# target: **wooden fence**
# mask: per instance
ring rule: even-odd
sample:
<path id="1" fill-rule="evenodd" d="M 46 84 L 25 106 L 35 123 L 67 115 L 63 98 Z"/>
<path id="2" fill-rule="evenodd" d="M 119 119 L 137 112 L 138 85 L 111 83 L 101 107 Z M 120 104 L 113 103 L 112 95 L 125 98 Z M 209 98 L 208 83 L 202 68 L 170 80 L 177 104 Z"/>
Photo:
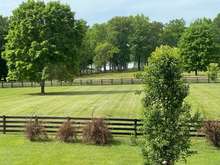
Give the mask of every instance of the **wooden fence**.
<path id="1" fill-rule="evenodd" d="M 120 79 L 76 79 L 72 81 L 55 81 L 57 80 L 51 81 L 46 81 L 45 85 L 46 87 L 59 86 L 76 86 L 83 85 L 81 86 L 88 85 L 120 85 L 139 84 L 143 84 L 142 80 L 141 79 L 129 78 L 124 78 Z M 11 81 L 7 82 L 1 81 L 0 84 L 0 88 L 9 88 L 28 87 L 38 87 L 40 86 L 39 83 L 35 82 L 27 82 L 23 81 L 19 82 L 15 81 Z M 207 77 L 203 76 L 200 77 L 196 76 L 195 77 L 191 76 L 189 77 L 185 77 L 182 79 L 189 83 L 220 83 L 220 79 L 214 82 L 209 80 Z"/>
<path id="2" fill-rule="evenodd" d="M 56 133 L 64 121 L 70 120 L 73 123 L 76 128 L 78 133 L 80 134 L 82 133 L 82 129 L 90 120 L 91 122 L 91 118 L 62 117 L 42 116 L 0 116 L 0 132 L 4 134 L 9 133 L 18 133 L 25 132 L 26 124 L 31 121 L 36 120 L 37 120 L 42 123 L 48 133 Z M 142 135 L 141 130 L 142 125 L 142 121 L 141 119 L 137 119 L 115 118 L 104 118 L 105 122 L 113 135 L 133 135 L 135 136 Z M 195 129 L 193 125 L 189 125 L 190 127 L 191 132 L 191 136 L 205 136 L 200 132 L 199 132 Z"/>

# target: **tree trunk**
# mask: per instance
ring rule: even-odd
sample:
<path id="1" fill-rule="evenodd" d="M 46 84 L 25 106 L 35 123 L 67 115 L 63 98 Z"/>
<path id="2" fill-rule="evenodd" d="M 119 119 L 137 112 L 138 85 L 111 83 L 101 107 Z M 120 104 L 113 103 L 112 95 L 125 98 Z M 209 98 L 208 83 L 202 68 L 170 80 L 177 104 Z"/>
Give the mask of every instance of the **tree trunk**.
<path id="1" fill-rule="evenodd" d="M 198 71 L 196 69 L 195 71 L 195 76 L 199 75 L 198 74 Z"/>
<path id="2" fill-rule="evenodd" d="M 141 61 L 139 57 L 138 62 L 138 71 L 142 70 L 141 69 Z"/>
<path id="3" fill-rule="evenodd" d="M 106 64 L 104 64 L 104 72 L 106 72 Z"/>
<path id="4" fill-rule="evenodd" d="M 45 80 L 41 80 L 40 84 L 41 90 L 41 95 L 45 95 Z"/>

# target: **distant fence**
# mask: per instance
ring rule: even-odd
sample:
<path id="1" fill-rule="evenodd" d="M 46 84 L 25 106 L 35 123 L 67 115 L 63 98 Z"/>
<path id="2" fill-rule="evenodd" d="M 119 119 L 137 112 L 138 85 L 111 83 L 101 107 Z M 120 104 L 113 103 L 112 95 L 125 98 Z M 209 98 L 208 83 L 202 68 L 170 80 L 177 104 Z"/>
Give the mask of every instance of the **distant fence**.
<path id="1" fill-rule="evenodd" d="M 119 79 L 76 79 L 72 81 L 55 81 L 57 80 L 51 81 L 46 81 L 45 84 L 46 87 L 59 86 L 76 86 L 83 85 L 81 86 L 90 85 L 120 85 L 139 84 L 143 84 L 143 82 L 141 79 L 129 78 L 123 78 Z M 0 88 L 9 88 L 28 87 L 39 87 L 40 85 L 39 83 L 35 82 L 27 82 L 23 81 L 21 82 L 13 81 L 7 82 L 1 81 L 0 84 Z M 203 76 L 199 77 L 198 76 L 194 77 L 190 76 L 191 77 L 185 77 L 182 79 L 189 83 L 220 83 L 220 79 L 219 79 L 216 81 L 210 81 L 207 77 Z"/>
<path id="2" fill-rule="evenodd" d="M 78 133 L 80 134 L 82 133 L 82 129 L 90 120 L 91 122 L 91 118 L 69 117 L 62 117 L 42 116 L 0 116 L 0 132 L 4 134 L 9 133 L 18 133 L 25 132 L 26 124 L 31 121 L 36 120 L 42 123 L 48 133 L 56 133 L 60 127 L 65 121 L 69 120 L 73 123 L 76 128 Z M 113 135 L 132 135 L 137 136 L 142 135 L 142 133 L 141 129 L 143 124 L 141 119 L 137 119 L 115 118 L 105 118 L 104 120 Z M 200 132 L 198 132 L 195 128 L 193 124 L 189 124 L 191 136 L 203 136 L 205 135 Z"/>

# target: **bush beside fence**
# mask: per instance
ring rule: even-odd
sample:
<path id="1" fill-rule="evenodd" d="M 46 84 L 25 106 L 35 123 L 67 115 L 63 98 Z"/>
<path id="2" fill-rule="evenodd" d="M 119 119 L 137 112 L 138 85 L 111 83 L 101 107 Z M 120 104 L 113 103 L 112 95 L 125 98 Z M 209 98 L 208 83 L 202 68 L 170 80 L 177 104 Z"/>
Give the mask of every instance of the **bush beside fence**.
<path id="1" fill-rule="evenodd" d="M 65 121 L 69 121 L 73 122 L 76 127 L 76 131 L 78 134 L 82 134 L 82 130 L 87 123 L 93 119 L 91 118 L 69 117 L 62 117 L 42 116 L 0 116 L 0 133 L 6 134 L 7 133 L 19 133 L 24 132 L 27 124 L 29 122 L 32 120 L 37 120 L 41 122 L 45 128 L 47 133 L 57 133 L 60 127 Z M 131 135 L 137 136 L 142 135 L 142 130 L 141 132 L 142 125 L 142 121 L 141 119 L 137 119 L 115 118 L 105 118 L 104 120 L 108 127 L 111 132 L 111 134 L 116 136 L 118 135 L 122 136 Z M 189 124 L 189 125 L 191 132 L 191 136 L 204 136 L 204 134 L 200 132 L 199 132 L 194 128 L 195 124 Z"/>

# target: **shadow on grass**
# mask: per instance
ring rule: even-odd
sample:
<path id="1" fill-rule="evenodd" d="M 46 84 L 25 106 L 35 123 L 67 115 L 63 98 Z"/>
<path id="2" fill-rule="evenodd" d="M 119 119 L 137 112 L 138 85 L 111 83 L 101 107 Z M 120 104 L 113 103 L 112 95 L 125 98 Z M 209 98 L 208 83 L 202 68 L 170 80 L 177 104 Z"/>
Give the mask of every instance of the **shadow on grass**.
<path id="1" fill-rule="evenodd" d="M 49 92 L 44 95 L 42 95 L 39 93 L 30 93 L 27 95 L 38 96 L 66 96 L 83 95 L 81 96 L 86 95 L 106 95 L 110 94 L 108 95 L 117 94 L 131 93 L 135 93 L 135 90 L 124 90 L 120 91 L 120 90 L 118 91 L 70 91 L 54 92 Z"/>

